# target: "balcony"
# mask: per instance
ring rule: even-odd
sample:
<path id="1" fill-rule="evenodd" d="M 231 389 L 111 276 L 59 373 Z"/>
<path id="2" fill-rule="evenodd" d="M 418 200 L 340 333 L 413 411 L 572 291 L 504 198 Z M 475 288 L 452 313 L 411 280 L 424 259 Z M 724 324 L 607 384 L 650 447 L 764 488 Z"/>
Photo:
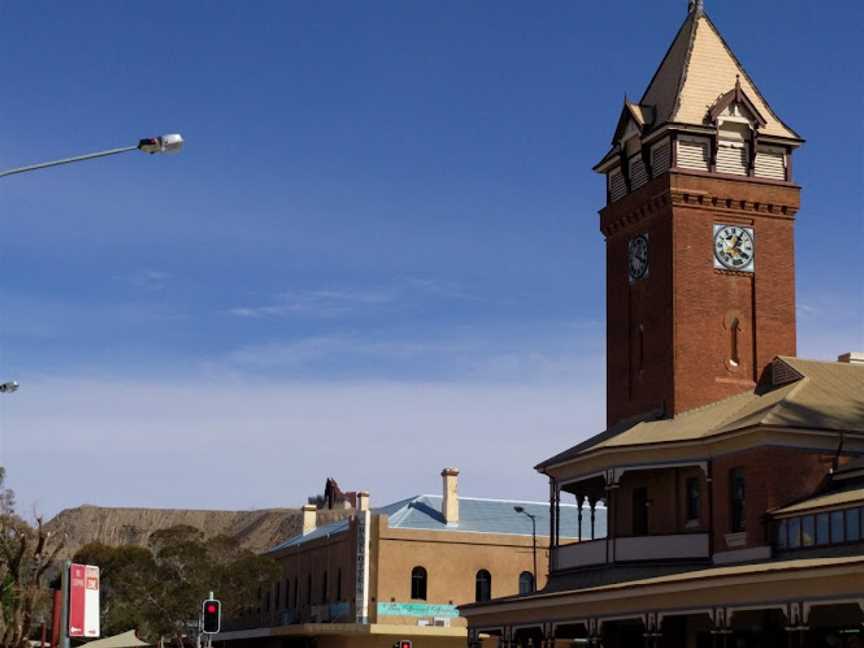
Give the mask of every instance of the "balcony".
<path id="1" fill-rule="evenodd" d="M 552 549 L 552 571 L 562 571 L 602 565 L 615 562 L 647 562 L 663 560 L 706 559 L 710 557 L 709 533 L 687 533 L 683 534 L 654 535 L 608 538 L 564 545 Z"/>

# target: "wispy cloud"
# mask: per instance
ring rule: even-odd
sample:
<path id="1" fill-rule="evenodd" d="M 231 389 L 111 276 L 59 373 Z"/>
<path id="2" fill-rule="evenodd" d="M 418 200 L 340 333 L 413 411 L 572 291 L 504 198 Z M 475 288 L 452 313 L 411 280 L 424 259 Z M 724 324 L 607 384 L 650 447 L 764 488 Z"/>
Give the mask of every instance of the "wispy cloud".
<path id="1" fill-rule="evenodd" d="M 354 311 L 359 308 L 385 305 L 398 299 L 398 292 L 385 290 L 360 290 L 354 291 L 325 289 L 323 290 L 297 291 L 284 292 L 276 296 L 272 302 L 264 305 L 237 307 L 230 309 L 230 313 L 238 317 L 251 318 L 279 318 L 292 316 L 337 317 Z"/>
<path id="2" fill-rule="evenodd" d="M 160 291 L 164 289 L 169 279 L 171 279 L 171 274 L 166 272 L 150 269 L 140 269 L 122 278 L 135 287 L 147 291 Z"/>

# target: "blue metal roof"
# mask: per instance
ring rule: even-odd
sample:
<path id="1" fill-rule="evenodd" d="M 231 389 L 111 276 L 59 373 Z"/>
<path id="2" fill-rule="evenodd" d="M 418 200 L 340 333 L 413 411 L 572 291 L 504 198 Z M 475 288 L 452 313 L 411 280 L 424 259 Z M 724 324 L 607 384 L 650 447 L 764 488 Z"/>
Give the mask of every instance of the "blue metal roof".
<path id="1" fill-rule="evenodd" d="M 459 498 L 459 522 L 448 526 L 441 513 L 441 495 L 421 495 L 375 511 L 388 514 L 390 528 L 524 535 L 530 536 L 532 532 L 532 522 L 526 515 L 514 512 L 514 506 L 520 506 L 536 518 L 538 535 L 549 535 L 549 504 L 545 502 L 529 502 L 462 497 Z M 562 537 L 578 537 L 578 506 L 561 504 L 560 533 Z M 606 508 L 597 508 L 595 516 L 595 537 L 606 536 Z M 590 538 L 590 511 L 587 507 L 583 510 L 582 538 Z"/>
<path id="2" fill-rule="evenodd" d="M 389 528 L 521 535 L 530 536 L 532 532 L 531 520 L 525 515 L 514 511 L 514 506 L 520 506 L 536 518 L 538 536 L 546 536 L 549 531 L 549 504 L 545 502 L 532 502 L 459 497 L 459 522 L 448 526 L 441 513 L 441 495 L 418 495 L 371 510 L 375 514 L 389 516 Z M 349 527 L 349 520 L 345 519 L 317 528 L 308 534 L 295 536 L 271 550 L 275 552 L 289 547 L 301 545 L 308 541 L 345 532 Z M 560 533 L 562 537 L 572 538 L 578 537 L 578 507 L 574 504 L 561 504 Z M 595 537 L 605 537 L 607 532 L 606 508 L 597 507 L 595 515 Z M 590 511 L 587 506 L 583 510 L 582 539 L 590 538 Z"/>

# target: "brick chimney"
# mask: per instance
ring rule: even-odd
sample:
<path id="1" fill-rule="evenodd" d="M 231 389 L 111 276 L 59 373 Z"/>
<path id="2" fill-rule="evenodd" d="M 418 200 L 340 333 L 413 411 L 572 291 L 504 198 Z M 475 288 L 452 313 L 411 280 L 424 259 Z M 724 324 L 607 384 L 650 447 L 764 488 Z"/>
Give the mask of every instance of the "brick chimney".
<path id="1" fill-rule="evenodd" d="M 369 493 L 366 491 L 359 491 L 357 494 L 357 508 L 358 512 L 364 512 L 369 510 Z"/>
<path id="2" fill-rule="evenodd" d="M 317 519 L 317 507 L 313 504 L 307 504 L 302 507 L 303 517 L 303 535 L 306 535 L 315 530 Z"/>
<path id="3" fill-rule="evenodd" d="M 864 365 L 864 353 L 860 352 L 851 352 L 840 355 L 838 358 L 838 362 L 857 365 L 859 364 Z"/>
<path id="4" fill-rule="evenodd" d="M 444 468 L 441 473 L 443 484 L 442 508 L 441 512 L 447 525 L 457 525 L 459 520 L 458 478 L 459 471 L 456 467 Z"/>

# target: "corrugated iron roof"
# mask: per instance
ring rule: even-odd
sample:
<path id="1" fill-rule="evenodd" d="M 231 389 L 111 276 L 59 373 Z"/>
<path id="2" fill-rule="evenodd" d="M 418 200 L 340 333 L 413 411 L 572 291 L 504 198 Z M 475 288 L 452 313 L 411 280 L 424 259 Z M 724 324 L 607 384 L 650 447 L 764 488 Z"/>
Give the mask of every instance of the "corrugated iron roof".
<path id="1" fill-rule="evenodd" d="M 390 528 L 439 531 L 446 532 L 461 532 L 532 536 L 532 522 L 527 516 L 514 511 L 514 506 L 522 506 L 528 514 L 535 516 L 538 537 L 548 535 L 549 525 L 549 504 L 545 502 L 531 502 L 463 497 L 459 498 L 459 522 L 448 526 L 441 513 L 441 495 L 419 495 L 373 509 L 373 514 L 388 515 Z M 346 519 L 319 527 L 305 535 L 298 535 L 273 548 L 270 552 L 276 552 L 314 540 L 340 534 L 348 530 L 350 522 Z M 578 505 L 561 503 L 560 533 L 562 537 L 578 538 Z M 607 531 L 606 522 L 606 509 L 598 506 L 595 515 L 595 537 L 605 537 Z M 590 510 L 587 506 L 583 509 L 582 538 L 589 538 L 591 533 Z"/>
<path id="2" fill-rule="evenodd" d="M 864 487 L 852 489 L 819 495 L 800 502 L 771 511 L 770 513 L 775 516 L 780 516 L 789 514 L 843 506 L 844 505 L 853 505 L 857 503 L 864 503 Z"/>
<path id="3" fill-rule="evenodd" d="M 643 417 L 622 422 L 598 435 L 544 461 L 536 467 L 540 470 L 601 449 L 696 440 L 754 426 L 778 427 L 864 433 L 864 365 L 806 360 L 788 357 L 775 358 L 802 376 L 796 381 L 777 387 L 761 385 L 755 389 L 680 414 L 671 418 L 662 418 L 662 412 L 651 412 Z"/>

